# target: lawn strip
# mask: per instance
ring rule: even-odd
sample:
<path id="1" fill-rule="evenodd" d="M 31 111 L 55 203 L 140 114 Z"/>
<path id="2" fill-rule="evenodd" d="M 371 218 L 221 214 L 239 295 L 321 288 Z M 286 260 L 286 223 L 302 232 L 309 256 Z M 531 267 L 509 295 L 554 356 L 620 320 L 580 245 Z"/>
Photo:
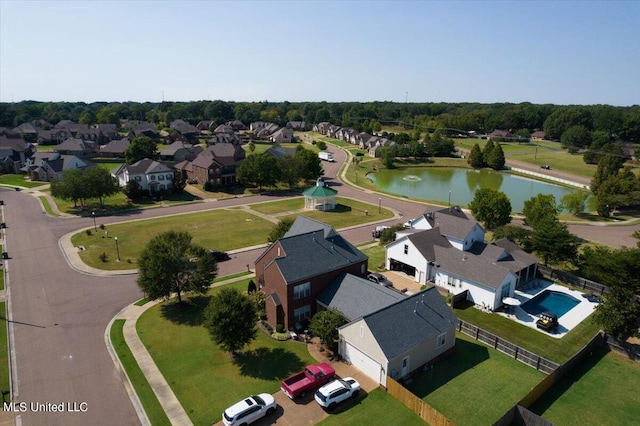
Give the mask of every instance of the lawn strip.
<path id="1" fill-rule="evenodd" d="M 152 425 L 172 425 L 147 380 L 140 368 L 124 339 L 123 330 L 125 320 L 115 320 L 111 327 L 110 334 L 112 344 L 143 407 Z"/>

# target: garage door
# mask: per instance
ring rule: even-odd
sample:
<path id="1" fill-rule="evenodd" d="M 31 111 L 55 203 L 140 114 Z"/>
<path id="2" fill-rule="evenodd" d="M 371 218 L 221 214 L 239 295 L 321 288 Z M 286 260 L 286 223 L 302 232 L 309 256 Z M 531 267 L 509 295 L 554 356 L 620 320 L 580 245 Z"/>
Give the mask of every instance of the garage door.
<path id="1" fill-rule="evenodd" d="M 345 342 L 345 352 L 343 355 L 344 359 L 351 363 L 354 366 L 371 378 L 377 383 L 380 383 L 380 376 L 381 368 L 380 364 L 350 344 Z"/>

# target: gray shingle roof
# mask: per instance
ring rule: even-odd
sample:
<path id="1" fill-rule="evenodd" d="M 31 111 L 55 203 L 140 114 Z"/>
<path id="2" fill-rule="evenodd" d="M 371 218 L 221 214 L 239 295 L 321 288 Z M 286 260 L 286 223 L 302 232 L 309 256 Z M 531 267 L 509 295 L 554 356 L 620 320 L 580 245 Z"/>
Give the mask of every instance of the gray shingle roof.
<path id="1" fill-rule="evenodd" d="M 307 217 L 303 215 L 299 215 L 296 219 L 287 233 L 285 233 L 284 237 L 288 237 L 307 233 L 317 231 L 322 231 L 325 238 L 332 236 L 339 235 L 335 229 L 331 226 L 324 223 Z"/>
<path id="2" fill-rule="evenodd" d="M 364 320 L 373 334 L 387 359 L 391 360 L 407 352 L 414 347 L 435 338 L 457 324 L 457 319 L 451 310 L 446 304 L 434 286 L 412 296 L 403 299 L 378 311 L 365 316 Z"/>
<path id="3" fill-rule="evenodd" d="M 407 237 L 424 257 L 428 261 L 435 259 L 434 246 L 447 247 L 451 247 L 451 245 L 447 239 L 441 235 L 440 228 L 434 228 L 432 229 L 410 234 Z"/>
<path id="4" fill-rule="evenodd" d="M 147 174 L 151 172 L 162 173 L 171 171 L 171 169 L 167 167 L 156 161 L 146 158 L 128 166 L 127 168 L 130 174 L 136 175 L 143 174 Z"/>
<path id="5" fill-rule="evenodd" d="M 367 280 L 350 274 L 342 274 L 337 278 L 318 295 L 316 300 L 328 308 L 338 310 L 348 321 L 352 321 L 386 307 L 394 303 L 407 297 L 403 294 Z"/>
<path id="6" fill-rule="evenodd" d="M 349 265 L 362 262 L 369 258 L 338 234 L 331 226 L 321 224 L 325 226 L 305 233 L 293 234 L 289 233 L 279 240 L 286 256 L 274 260 L 287 283 L 293 283 L 304 279 L 340 269 Z M 303 217 L 302 221 L 306 225 L 313 225 L 308 218 L 300 215 L 296 221 Z M 298 226 L 296 230 L 301 230 L 304 226 Z"/>
<path id="7" fill-rule="evenodd" d="M 461 251 L 455 248 L 445 248 L 436 246 L 434 247 L 438 268 L 454 276 L 458 276 L 465 279 L 485 286 L 497 290 L 500 286 L 509 272 L 510 274 L 510 268 L 501 265 L 492 261 L 487 257 L 475 255 L 469 252 Z"/>

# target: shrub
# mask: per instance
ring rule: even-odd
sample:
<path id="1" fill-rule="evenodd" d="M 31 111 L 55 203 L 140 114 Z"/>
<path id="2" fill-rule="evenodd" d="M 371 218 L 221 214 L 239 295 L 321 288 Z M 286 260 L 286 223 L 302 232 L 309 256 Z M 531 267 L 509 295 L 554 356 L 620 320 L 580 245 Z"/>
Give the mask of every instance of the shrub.
<path id="1" fill-rule="evenodd" d="M 99 227 L 102 231 L 103 230 L 105 229 L 105 225 L 104 224 L 100 224 Z"/>
<path id="2" fill-rule="evenodd" d="M 276 340 L 281 341 L 285 341 L 289 339 L 290 338 L 290 334 L 289 333 L 277 332 L 276 333 L 272 333 L 271 337 Z"/>
<path id="3" fill-rule="evenodd" d="M 85 231 L 88 236 L 91 236 L 92 234 L 92 230 L 90 229 L 88 229 Z"/>
<path id="4" fill-rule="evenodd" d="M 276 327 L 276 332 L 279 333 L 283 333 L 284 331 L 284 326 L 281 324 L 277 324 Z"/>
<path id="5" fill-rule="evenodd" d="M 108 257 L 104 251 L 99 257 L 101 261 L 106 263 L 108 259 Z"/>

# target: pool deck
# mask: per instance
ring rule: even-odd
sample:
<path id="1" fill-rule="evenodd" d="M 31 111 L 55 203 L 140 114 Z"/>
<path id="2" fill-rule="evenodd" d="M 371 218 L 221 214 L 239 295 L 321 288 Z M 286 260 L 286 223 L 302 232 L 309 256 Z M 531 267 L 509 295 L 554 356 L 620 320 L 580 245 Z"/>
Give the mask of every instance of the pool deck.
<path id="1" fill-rule="evenodd" d="M 590 302 L 581 295 L 585 294 L 548 281 L 538 280 L 538 284 L 526 290 L 516 290 L 513 297 L 524 303 L 547 289 L 567 294 L 578 300 L 580 303 L 558 319 L 559 326 L 556 333 L 551 333 L 541 330 L 536 327 L 536 322 L 538 317 L 531 315 L 519 306 L 514 309 L 513 313 L 494 312 L 496 313 L 555 338 L 561 338 L 590 315 L 599 304 Z"/>

